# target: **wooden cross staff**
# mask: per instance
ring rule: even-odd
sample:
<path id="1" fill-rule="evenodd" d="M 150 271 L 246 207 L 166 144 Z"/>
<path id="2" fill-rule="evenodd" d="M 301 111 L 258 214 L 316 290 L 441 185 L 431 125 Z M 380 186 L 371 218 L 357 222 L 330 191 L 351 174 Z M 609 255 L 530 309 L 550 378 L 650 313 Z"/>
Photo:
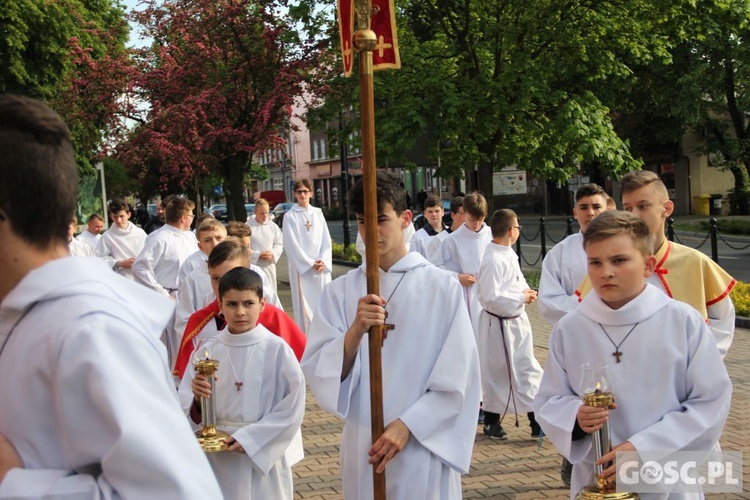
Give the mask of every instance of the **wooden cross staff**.
<path id="1" fill-rule="evenodd" d="M 375 32 L 369 29 L 359 29 L 354 35 L 354 46 L 359 52 L 360 90 L 361 96 L 361 146 L 363 165 L 364 213 L 366 252 L 367 293 L 379 295 L 379 258 L 377 240 L 378 218 L 376 174 L 373 73 L 373 51 L 378 43 Z M 368 334 L 372 441 L 374 444 L 384 431 L 383 398 L 381 352 L 383 338 L 385 330 L 384 325 L 371 327 Z M 377 462 L 373 467 L 374 500 L 386 500 L 386 484 L 385 471 L 379 474 L 375 472 Z"/>

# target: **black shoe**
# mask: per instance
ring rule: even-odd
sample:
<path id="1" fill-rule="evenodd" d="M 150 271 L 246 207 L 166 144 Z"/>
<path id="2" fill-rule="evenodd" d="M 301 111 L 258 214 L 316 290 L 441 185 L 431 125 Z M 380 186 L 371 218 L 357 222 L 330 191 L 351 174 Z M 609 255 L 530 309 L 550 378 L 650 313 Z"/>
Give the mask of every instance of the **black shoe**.
<path id="1" fill-rule="evenodd" d="M 563 457 L 560 471 L 561 475 L 561 479 L 566 486 L 570 487 L 571 483 L 572 470 L 573 466 L 565 457 Z"/>
<path id="2" fill-rule="evenodd" d="M 484 425 L 483 430 L 484 434 L 493 439 L 502 440 L 506 440 L 508 437 L 507 433 L 498 422 L 493 424 Z"/>
<path id="3" fill-rule="evenodd" d="M 480 424 L 484 424 L 485 418 L 485 414 L 481 407 L 479 410 L 478 419 L 478 425 Z"/>
<path id="4" fill-rule="evenodd" d="M 535 419 L 534 412 L 527 412 L 527 416 L 529 420 L 531 429 L 531 437 L 536 438 L 540 437 L 541 429 L 539 425 Z"/>

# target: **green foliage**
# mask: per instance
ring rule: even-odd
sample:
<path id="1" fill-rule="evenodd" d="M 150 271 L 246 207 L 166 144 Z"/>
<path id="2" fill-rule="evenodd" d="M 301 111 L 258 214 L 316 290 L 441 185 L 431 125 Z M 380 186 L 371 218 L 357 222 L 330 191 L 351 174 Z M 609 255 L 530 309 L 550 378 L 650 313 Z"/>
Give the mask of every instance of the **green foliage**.
<path id="1" fill-rule="evenodd" d="M 538 290 L 541 276 L 541 271 L 534 269 L 525 269 L 523 273 L 530 288 Z"/>
<path id="2" fill-rule="evenodd" d="M 737 282 L 730 295 L 732 300 L 733 301 L 737 316 L 750 317 L 750 283 L 741 282 Z"/>
<path id="3" fill-rule="evenodd" d="M 361 255 L 357 252 L 355 244 L 350 244 L 348 247 L 344 248 L 344 245 L 341 243 L 332 242 L 332 255 L 333 259 L 340 260 L 356 263 L 361 263 L 362 261 Z"/>
<path id="4" fill-rule="evenodd" d="M 79 184 L 78 209 L 77 215 L 80 222 L 87 221 L 89 216 L 95 212 L 105 217 L 102 204 L 101 191 L 101 185 L 98 175 L 95 173 L 81 176 Z"/>
<path id="5" fill-rule="evenodd" d="M 750 235 L 750 219 L 742 218 L 721 218 L 717 220 L 717 228 L 719 232 L 725 234 L 746 235 Z M 703 231 L 709 231 L 710 227 L 709 221 L 699 221 L 700 226 Z"/>

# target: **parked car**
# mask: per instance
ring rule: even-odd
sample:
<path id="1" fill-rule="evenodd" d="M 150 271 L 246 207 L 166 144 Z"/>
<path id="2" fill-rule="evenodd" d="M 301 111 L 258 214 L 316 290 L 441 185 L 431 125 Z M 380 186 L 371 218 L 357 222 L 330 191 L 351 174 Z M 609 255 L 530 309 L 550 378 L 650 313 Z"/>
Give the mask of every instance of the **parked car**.
<path id="1" fill-rule="evenodd" d="M 271 218 L 279 227 L 283 227 L 283 218 L 286 212 L 288 212 L 294 205 L 294 203 L 284 202 L 286 203 L 280 203 L 272 210 L 271 214 Z"/>
<path id="2" fill-rule="evenodd" d="M 245 209 L 247 213 L 247 220 L 249 220 L 254 216 L 255 212 L 255 204 L 245 204 Z"/>
<path id="3" fill-rule="evenodd" d="M 216 204 L 209 207 L 209 212 L 212 213 L 215 218 L 220 221 L 227 222 L 228 220 L 228 215 L 227 208 L 226 204 Z"/>

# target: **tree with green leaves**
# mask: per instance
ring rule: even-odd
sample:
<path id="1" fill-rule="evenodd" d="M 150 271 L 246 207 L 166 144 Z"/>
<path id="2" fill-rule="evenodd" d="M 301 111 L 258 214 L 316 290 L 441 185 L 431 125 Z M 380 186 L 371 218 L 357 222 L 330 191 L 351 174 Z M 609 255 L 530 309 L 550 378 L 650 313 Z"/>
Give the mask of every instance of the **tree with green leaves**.
<path id="1" fill-rule="evenodd" d="M 128 28 L 122 8 L 114 0 L 59 0 L 54 2 L 29 0 L 5 0 L 0 14 L 0 92 L 13 92 L 45 100 L 64 118 L 73 135 L 79 169 L 82 174 L 94 173 L 93 160 L 105 152 L 107 143 L 121 107 L 117 100 L 127 87 L 129 59 L 125 46 L 128 35 Z"/>

